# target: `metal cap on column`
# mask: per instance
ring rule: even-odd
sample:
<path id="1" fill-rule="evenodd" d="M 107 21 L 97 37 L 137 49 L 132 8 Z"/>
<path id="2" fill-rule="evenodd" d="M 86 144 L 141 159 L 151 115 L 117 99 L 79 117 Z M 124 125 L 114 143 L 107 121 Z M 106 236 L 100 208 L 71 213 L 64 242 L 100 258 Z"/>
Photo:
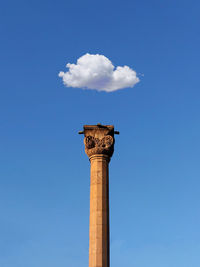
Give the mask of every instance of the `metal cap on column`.
<path id="1" fill-rule="evenodd" d="M 118 134 L 120 133 L 114 130 L 114 125 L 104 125 L 99 124 L 95 125 L 84 125 L 84 131 L 78 133 L 85 135 L 84 141 L 85 147 L 85 151 L 89 158 L 91 166 L 90 171 L 90 215 L 89 238 L 89 267 L 109 267 L 110 265 L 109 221 L 109 162 L 112 155 L 114 151 L 114 142 L 115 144 L 114 134 Z"/>

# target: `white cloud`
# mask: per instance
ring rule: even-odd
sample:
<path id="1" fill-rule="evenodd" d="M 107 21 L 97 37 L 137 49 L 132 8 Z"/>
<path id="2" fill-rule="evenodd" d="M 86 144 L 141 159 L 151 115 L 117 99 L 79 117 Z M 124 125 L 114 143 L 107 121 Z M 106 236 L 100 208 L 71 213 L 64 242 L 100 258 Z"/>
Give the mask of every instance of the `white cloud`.
<path id="1" fill-rule="evenodd" d="M 122 66 L 124 67 L 119 66 L 115 68 L 110 60 L 106 57 L 98 54 L 94 55 L 87 53 L 78 59 L 76 64 L 71 64 L 69 63 L 65 66 L 70 69 L 66 72 L 60 72 L 59 75 L 63 80 L 64 84 L 68 87 L 80 88 L 85 89 L 94 89 L 94 90 L 110 92 L 129 87 L 133 87 L 137 83 L 139 82 L 139 78 L 137 76 L 136 72 L 127 66 Z"/>

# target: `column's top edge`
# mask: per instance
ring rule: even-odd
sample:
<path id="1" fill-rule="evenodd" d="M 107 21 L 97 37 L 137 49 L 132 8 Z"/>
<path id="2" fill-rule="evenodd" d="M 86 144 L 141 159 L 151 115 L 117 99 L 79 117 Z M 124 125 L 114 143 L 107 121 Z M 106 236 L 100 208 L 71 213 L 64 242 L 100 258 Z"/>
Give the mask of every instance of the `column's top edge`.
<path id="1" fill-rule="evenodd" d="M 86 129 L 97 129 L 98 127 L 98 129 L 102 128 L 103 130 L 103 128 L 114 129 L 114 125 L 102 125 L 99 123 L 96 125 L 84 125 L 83 128 Z"/>
<path id="2" fill-rule="evenodd" d="M 83 131 L 79 131 L 79 134 L 85 134 L 89 129 L 89 131 L 92 130 L 108 130 L 114 132 L 114 134 L 119 134 L 119 131 L 114 131 L 114 125 L 103 125 L 99 123 L 96 125 L 84 125 L 83 127 Z"/>

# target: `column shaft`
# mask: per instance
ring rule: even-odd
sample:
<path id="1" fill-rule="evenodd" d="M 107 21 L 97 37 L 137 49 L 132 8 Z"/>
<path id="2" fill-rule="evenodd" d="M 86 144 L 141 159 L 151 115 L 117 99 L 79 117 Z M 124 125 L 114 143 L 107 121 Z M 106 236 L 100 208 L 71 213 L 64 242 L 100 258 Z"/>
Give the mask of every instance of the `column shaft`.
<path id="1" fill-rule="evenodd" d="M 90 157 L 91 168 L 90 193 L 90 218 L 89 241 L 89 267 L 109 267 L 110 263 L 109 242 L 109 176 L 108 174 L 109 156 L 101 154 L 97 154 Z"/>

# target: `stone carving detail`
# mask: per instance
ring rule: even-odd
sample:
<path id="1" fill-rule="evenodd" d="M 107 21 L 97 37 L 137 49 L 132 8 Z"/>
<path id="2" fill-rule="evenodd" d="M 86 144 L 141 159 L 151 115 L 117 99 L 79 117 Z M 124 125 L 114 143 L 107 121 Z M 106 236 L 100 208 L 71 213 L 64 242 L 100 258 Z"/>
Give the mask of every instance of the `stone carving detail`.
<path id="1" fill-rule="evenodd" d="M 86 153 L 89 157 L 96 154 L 103 154 L 107 155 L 111 157 L 113 153 L 114 149 L 114 139 L 111 135 L 107 135 L 101 139 L 93 137 L 94 136 L 87 136 L 84 138 L 85 150 Z"/>

